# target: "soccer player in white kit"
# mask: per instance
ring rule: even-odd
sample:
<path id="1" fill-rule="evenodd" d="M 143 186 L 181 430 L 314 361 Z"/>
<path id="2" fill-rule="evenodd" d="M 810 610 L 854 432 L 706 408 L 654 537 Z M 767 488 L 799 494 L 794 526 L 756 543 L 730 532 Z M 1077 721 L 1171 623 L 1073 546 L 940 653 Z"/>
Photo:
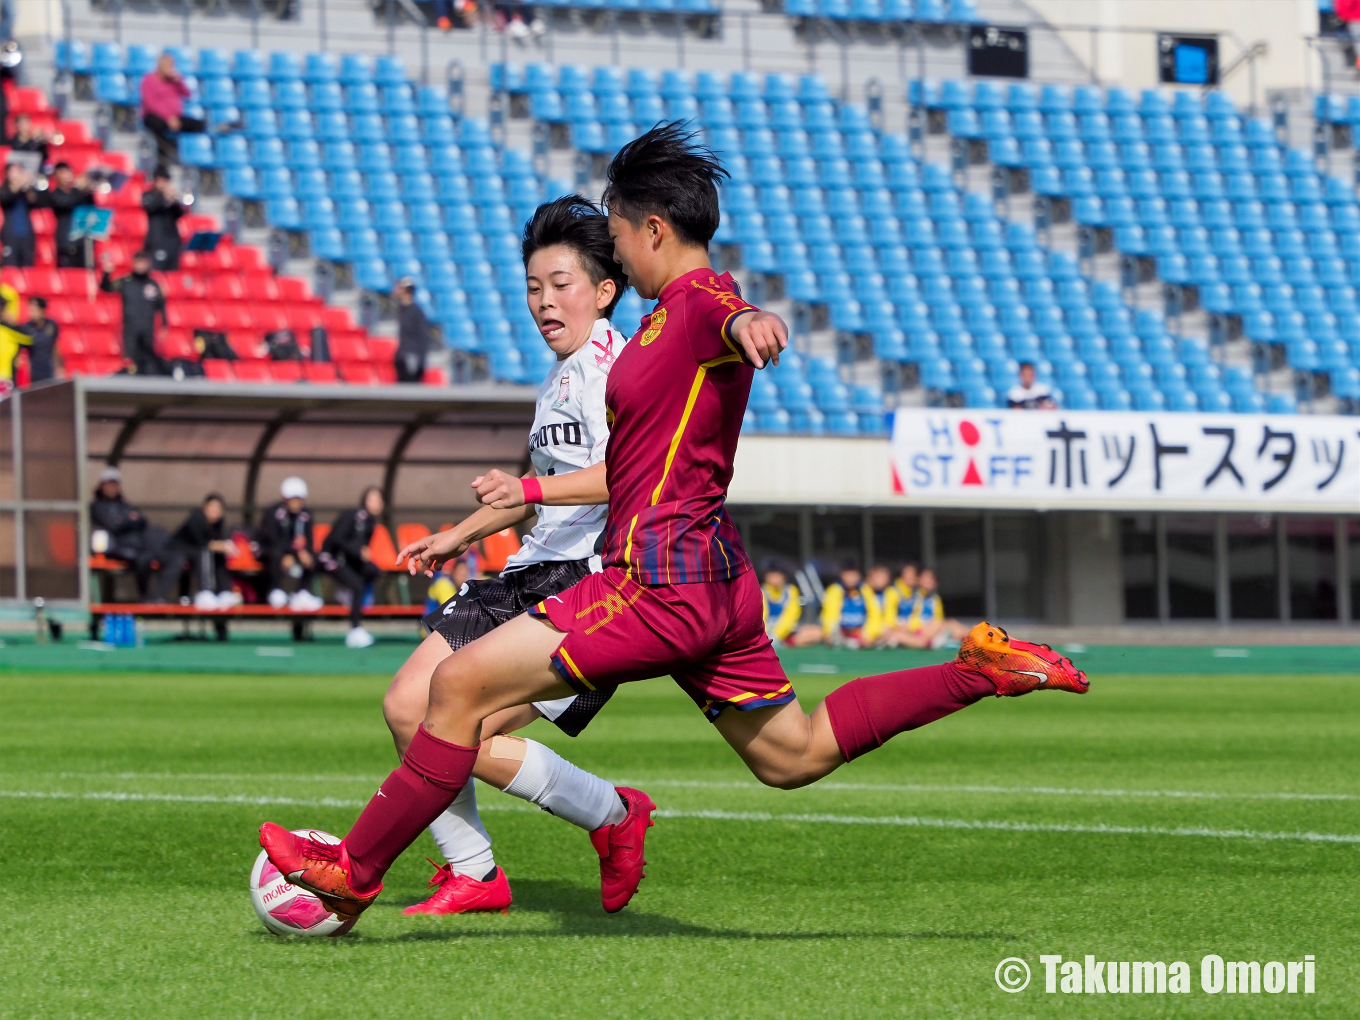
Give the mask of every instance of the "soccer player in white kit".
<path id="1" fill-rule="evenodd" d="M 528 447 L 534 473 L 524 482 L 529 492 L 536 477 L 583 472 L 583 481 L 602 471 L 609 431 L 604 398 L 607 374 L 628 337 L 613 329 L 608 319 L 628 283 L 614 259 L 605 216 L 587 199 L 571 196 L 540 206 L 526 226 L 522 243 L 529 310 L 558 360 L 540 388 Z M 595 546 L 604 527 L 607 505 L 537 506 L 529 499 L 524 506 L 504 511 L 484 506 L 452 529 L 411 544 L 399 553 L 413 573 L 462 554 L 475 541 L 538 515 L 536 524 L 498 578 L 470 581 L 424 620 L 431 633 L 397 673 L 382 706 L 399 755 L 403 754 L 426 711 L 433 668 L 450 654 L 544 599 L 559 593 L 600 567 Z M 625 905 L 641 880 L 642 844 L 654 805 L 643 792 L 615 786 L 572 765 L 538 742 L 504 735 L 543 716 L 574 737 L 605 704 L 612 690 L 508 709 L 486 721 L 475 776 L 587 830 L 601 859 L 602 903 L 611 912 Z M 433 895 L 405 912 L 439 914 L 508 909 L 512 897 L 505 873 L 495 865 L 489 838 L 477 812 L 473 783 L 429 829 L 446 861 L 432 877 Z M 473 481 L 479 493 L 493 482 L 483 476 Z"/>

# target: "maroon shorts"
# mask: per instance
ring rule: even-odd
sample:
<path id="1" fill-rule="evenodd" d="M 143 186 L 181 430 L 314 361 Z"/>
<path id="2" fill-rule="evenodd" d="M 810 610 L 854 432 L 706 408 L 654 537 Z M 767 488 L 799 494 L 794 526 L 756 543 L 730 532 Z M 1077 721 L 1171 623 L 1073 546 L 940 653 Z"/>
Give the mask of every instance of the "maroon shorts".
<path id="1" fill-rule="evenodd" d="M 531 607 L 529 613 L 548 620 L 566 635 L 551 659 L 554 667 L 572 689 L 582 693 L 670 674 L 711 720 L 730 704 L 742 710 L 785 704 L 796 696 L 764 629 L 762 596 L 753 571 L 747 571 L 734 580 L 649 587 L 638 584 L 617 567 L 610 567 Z"/>

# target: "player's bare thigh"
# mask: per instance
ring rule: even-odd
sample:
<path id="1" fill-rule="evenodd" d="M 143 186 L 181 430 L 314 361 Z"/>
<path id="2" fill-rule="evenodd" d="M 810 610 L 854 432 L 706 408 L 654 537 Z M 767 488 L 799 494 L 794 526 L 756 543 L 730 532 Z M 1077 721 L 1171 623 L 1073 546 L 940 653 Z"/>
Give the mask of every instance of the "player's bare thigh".
<path id="1" fill-rule="evenodd" d="M 436 632 L 428 635 L 397 671 L 383 699 L 383 714 L 391 732 L 399 755 L 404 753 L 428 709 L 431 678 L 438 664 L 453 654 L 446 639 Z"/>
<path id="2" fill-rule="evenodd" d="M 571 696 L 574 692 L 552 668 L 551 657 L 564 636 L 545 621 L 524 613 L 447 657 L 435 667 L 430 685 L 429 704 L 423 723 L 433 736 L 464 746 L 476 745 L 482 735 L 482 722 L 498 711 L 514 706 Z"/>
<path id="3" fill-rule="evenodd" d="M 432 674 L 439 663 L 454 653 L 444 638 L 434 632 L 411 654 L 395 676 L 384 699 L 383 710 L 399 756 L 403 754 L 428 710 Z M 533 705 L 518 705 L 493 713 L 483 721 L 481 733 L 483 744 L 473 773 L 476 778 L 502 789 L 512 781 L 523 758 L 522 748 L 513 744 L 496 753 L 490 742 L 494 735 L 511 733 L 526 726 L 542 716 Z"/>
<path id="4" fill-rule="evenodd" d="M 741 711 L 733 707 L 725 708 L 713 724 L 743 760 L 756 778 L 766 785 L 784 789 L 792 789 L 808 785 L 833 771 L 845 761 L 833 735 L 825 705 L 821 705 L 810 715 L 806 715 L 796 699 L 784 705 Z"/>

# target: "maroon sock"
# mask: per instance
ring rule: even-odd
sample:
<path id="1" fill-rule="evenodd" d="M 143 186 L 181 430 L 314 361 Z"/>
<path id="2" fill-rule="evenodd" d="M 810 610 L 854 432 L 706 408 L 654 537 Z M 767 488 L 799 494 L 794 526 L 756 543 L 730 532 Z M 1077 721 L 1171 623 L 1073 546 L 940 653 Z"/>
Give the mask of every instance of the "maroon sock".
<path id="1" fill-rule="evenodd" d="M 848 761 L 881 745 L 896 734 L 925 725 L 996 693 L 995 685 L 981 673 L 960 667 L 954 662 L 856 679 L 834 690 L 825 700 L 831 726 L 841 752 Z"/>
<path id="2" fill-rule="evenodd" d="M 343 841 L 351 864 L 350 883 L 355 892 L 363 893 L 376 887 L 397 857 L 449 806 L 470 779 L 478 748 L 468 748 L 441 740 L 421 726 L 408 748 L 401 766 L 389 775 L 359 817 Z"/>

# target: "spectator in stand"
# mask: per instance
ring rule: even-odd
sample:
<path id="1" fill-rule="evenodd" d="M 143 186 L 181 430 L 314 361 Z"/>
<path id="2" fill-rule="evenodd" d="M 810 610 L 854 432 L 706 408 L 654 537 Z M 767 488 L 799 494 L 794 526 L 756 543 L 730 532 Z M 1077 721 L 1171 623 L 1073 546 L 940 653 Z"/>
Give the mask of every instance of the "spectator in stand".
<path id="1" fill-rule="evenodd" d="M 788 573 L 778 564 L 771 564 L 766 567 L 762 584 L 766 633 L 777 645 L 788 642 L 798 630 L 801 621 L 802 607 L 800 590 L 789 579 Z"/>
<path id="2" fill-rule="evenodd" d="M 149 525 L 141 511 L 125 500 L 121 488 L 121 472 L 115 466 L 108 466 L 101 472 L 94 499 L 89 508 L 93 551 L 129 563 L 135 575 L 139 600 L 163 603 L 164 597 L 159 593 L 167 588 L 166 575 L 177 577 L 179 572 L 174 557 L 167 554 L 168 537 L 164 530 Z M 150 582 L 159 567 L 163 574 L 153 592 Z"/>
<path id="3" fill-rule="evenodd" d="M 40 194 L 41 204 L 53 210 L 55 215 L 55 243 L 58 267 L 88 268 L 86 261 L 86 242 L 82 239 L 70 240 L 70 230 L 74 210 L 79 207 L 93 205 L 94 194 L 87 176 L 76 177 L 69 164 L 63 161 L 56 163 L 48 190 Z"/>
<path id="4" fill-rule="evenodd" d="M 430 326 L 425 314 L 415 300 L 416 281 L 408 277 L 397 281 L 395 292 L 398 305 L 398 346 L 395 358 L 395 367 L 398 382 L 419 383 L 423 380 L 428 349 Z"/>
<path id="5" fill-rule="evenodd" d="M 1022 362 L 1019 366 L 1019 382 L 1008 391 L 1007 400 L 1009 408 L 1030 410 L 1041 409 L 1057 409 L 1057 404 L 1053 398 L 1051 389 L 1047 384 L 1037 381 L 1035 365 L 1030 362 Z"/>
<path id="6" fill-rule="evenodd" d="M 0 283 L 0 397 L 7 396 L 14 388 L 14 373 L 15 363 L 22 348 L 29 346 L 30 338 L 19 326 L 20 299 L 17 291 L 8 284 Z"/>
<path id="7" fill-rule="evenodd" d="M 30 267 L 34 265 L 35 239 L 30 211 L 42 204 L 40 197 L 34 189 L 32 176 L 21 166 L 10 162 L 5 169 L 4 183 L 0 187 L 0 209 L 5 220 L 0 228 L 0 242 L 3 246 L 3 256 L 0 261 L 5 266 Z"/>
<path id="8" fill-rule="evenodd" d="M 160 286 L 151 276 L 151 255 L 145 250 L 133 254 L 130 274 L 115 280 L 111 277 L 112 258 L 105 255 L 100 287 L 102 291 L 119 294 L 122 304 L 124 356 L 133 361 L 135 373 L 143 375 L 166 375 L 166 366 L 154 349 L 156 320 L 159 315 L 162 326 L 166 325 L 166 301 Z"/>
<path id="9" fill-rule="evenodd" d="M 219 494 L 211 493 L 205 497 L 201 506 L 193 510 L 171 537 L 167 556 L 175 566 L 162 576 L 162 596 L 170 596 L 185 569 L 189 570 L 196 583 L 195 608 L 202 610 L 230 609 L 241 602 L 233 588 L 227 569 L 227 559 L 237 551 L 226 530 L 224 498 Z"/>
<path id="10" fill-rule="evenodd" d="M 196 133 L 206 131 L 206 124 L 203 120 L 183 116 L 184 101 L 192 94 L 177 69 L 174 57 L 171 53 L 162 53 L 155 69 L 144 76 L 140 88 L 143 124 L 156 137 L 161 163 L 174 164 L 178 162 L 177 135 L 183 132 Z"/>
<path id="11" fill-rule="evenodd" d="M 46 134 L 35 130 L 32 126 L 31 118 L 26 114 L 18 114 L 15 119 L 15 129 L 13 134 L 4 139 L 4 144 L 14 151 L 38 153 L 43 164 L 47 163 L 49 138 Z"/>
<path id="12" fill-rule="evenodd" d="M 153 266 L 156 271 L 173 271 L 178 269 L 181 244 L 178 220 L 188 212 L 187 203 L 175 187 L 169 169 L 158 165 L 153 176 L 153 186 L 142 195 L 142 205 L 148 217 L 148 229 L 143 246 L 151 253 Z"/>
<path id="13" fill-rule="evenodd" d="M 28 337 L 30 385 L 49 380 L 57 377 L 57 359 L 56 344 L 60 329 L 54 321 L 46 317 L 47 301 L 41 297 L 35 296 L 28 299 L 29 320 L 19 330 Z"/>
<path id="14" fill-rule="evenodd" d="M 326 538 L 318 558 L 322 570 L 331 576 L 338 588 L 340 601 L 348 606 L 350 629 L 345 639 L 346 647 L 353 649 L 367 648 L 374 643 L 374 636 L 362 626 L 363 605 L 368 587 L 381 576 L 381 571 L 373 564 L 369 546 L 385 506 L 382 491 L 378 486 L 370 486 L 362 492 L 359 506 L 340 513 Z"/>
<path id="15" fill-rule="evenodd" d="M 314 552 L 313 517 L 307 506 L 308 488 L 304 480 L 295 475 L 283 479 L 280 490 L 281 500 L 265 510 L 257 531 L 256 539 L 269 587 L 268 602 L 275 609 L 289 608 L 296 612 L 314 612 L 324 604 L 310 590 L 317 563 Z M 288 581 L 296 586 L 291 596 L 283 588 Z"/>

